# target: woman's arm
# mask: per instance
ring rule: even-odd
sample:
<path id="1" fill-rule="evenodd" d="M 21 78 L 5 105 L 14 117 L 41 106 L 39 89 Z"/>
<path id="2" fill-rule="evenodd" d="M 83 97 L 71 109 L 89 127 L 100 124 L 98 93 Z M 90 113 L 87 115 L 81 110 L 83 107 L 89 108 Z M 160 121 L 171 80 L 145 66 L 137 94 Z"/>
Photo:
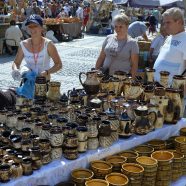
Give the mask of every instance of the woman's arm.
<path id="1" fill-rule="evenodd" d="M 101 68 L 103 64 L 105 59 L 106 54 L 105 53 L 103 49 L 102 49 L 96 63 L 95 67 L 96 69 L 100 69 L 100 66 Z"/>
<path id="2" fill-rule="evenodd" d="M 52 73 L 54 73 L 61 69 L 62 67 L 62 62 L 55 46 L 52 42 L 49 42 L 48 47 L 48 52 L 49 56 L 53 59 L 54 63 L 54 65 L 49 69 L 48 70 L 41 73 L 42 76 L 47 76 Z"/>
<path id="3" fill-rule="evenodd" d="M 12 70 L 16 70 L 21 68 L 20 67 L 22 61 L 24 57 L 24 55 L 21 47 L 19 47 L 19 48 L 14 61 L 12 65 Z"/>
<path id="4" fill-rule="evenodd" d="M 136 74 L 137 74 L 138 66 L 139 55 L 137 54 L 131 54 L 131 69 L 130 73 L 131 73 L 133 78 L 135 78 Z"/>

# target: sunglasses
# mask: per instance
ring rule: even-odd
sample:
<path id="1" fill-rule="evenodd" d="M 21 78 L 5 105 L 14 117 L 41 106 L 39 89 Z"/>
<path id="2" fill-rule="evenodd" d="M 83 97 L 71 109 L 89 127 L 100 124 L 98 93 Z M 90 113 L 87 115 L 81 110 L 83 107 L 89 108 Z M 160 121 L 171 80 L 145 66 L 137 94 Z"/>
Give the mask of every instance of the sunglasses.
<path id="1" fill-rule="evenodd" d="M 37 28 L 39 26 L 35 24 L 30 24 L 32 25 L 28 25 L 28 28 L 33 29 L 33 28 Z"/>

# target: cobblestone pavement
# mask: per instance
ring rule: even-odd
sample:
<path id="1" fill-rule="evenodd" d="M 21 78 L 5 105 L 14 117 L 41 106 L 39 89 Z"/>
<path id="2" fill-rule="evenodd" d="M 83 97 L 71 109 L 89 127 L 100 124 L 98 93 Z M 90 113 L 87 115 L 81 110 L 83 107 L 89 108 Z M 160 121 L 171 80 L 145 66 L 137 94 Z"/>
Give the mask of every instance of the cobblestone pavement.
<path id="1" fill-rule="evenodd" d="M 101 49 L 102 44 L 105 38 L 105 36 L 98 36 L 84 35 L 86 36 L 82 39 L 77 39 L 70 42 L 65 42 L 56 44 L 57 49 L 59 53 L 63 63 L 63 69 L 57 73 L 52 75 L 52 80 L 61 82 L 61 93 L 66 92 L 74 87 L 80 89 L 81 85 L 79 81 L 79 72 L 86 72 L 90 70 L 91 68 L 95 66 L 95 63 Z M 11 56 L 3 55 L 5 56 L 0 56 L 0 88 L 5 88 L 5 89 L 11 86 L 18 86 L 19 82 L 13 80 L 11 76 L 11 66 L 13 59 L 14 61 L 15 56 Z"/>

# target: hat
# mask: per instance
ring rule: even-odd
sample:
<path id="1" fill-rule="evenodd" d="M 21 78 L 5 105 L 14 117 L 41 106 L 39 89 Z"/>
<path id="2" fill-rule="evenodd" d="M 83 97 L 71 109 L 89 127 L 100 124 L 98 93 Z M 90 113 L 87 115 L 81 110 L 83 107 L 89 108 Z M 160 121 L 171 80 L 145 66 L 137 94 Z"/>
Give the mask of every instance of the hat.
<path id="1" fill-rule="evenodd" d="M 31 14 L 29 18 L 27 18 L 25 26 L 27 26 L 32 23 L 34 23 L 38 25 L 43 26 L 43 19 L 41 18 L 42 17 L 36 14 L 33 14 L 32 16 Z"/>

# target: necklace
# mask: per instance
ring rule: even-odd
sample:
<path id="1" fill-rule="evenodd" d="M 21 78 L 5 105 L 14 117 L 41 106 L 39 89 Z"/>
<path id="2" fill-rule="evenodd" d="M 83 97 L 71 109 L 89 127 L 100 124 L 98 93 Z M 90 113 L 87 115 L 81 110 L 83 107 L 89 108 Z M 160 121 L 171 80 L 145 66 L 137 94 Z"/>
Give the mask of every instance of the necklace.
<path id="1" fill-rule="evenodd" d="M 41 48 L 42 44 L 42 41 L 41 41 L 39 46 L 39 50 L 37 51 L 40 51 L 36 53 L 35 54 L 32 40 L 31 38 L 31 43 L 32 51 L 34 59 L 35 65 L 36 66 L 38 59 Z"/>
<path id="2" fill-rule="evenodd" d="M 113 38 L 112 39 L 110 45 L 110 52 L 109 50 L 110 54 L 111 57 L 116 57 L 122 50 L 125 46 L 127 42 L 128 39 L 124 40 L 119 40 L 115 37 Z"/>

